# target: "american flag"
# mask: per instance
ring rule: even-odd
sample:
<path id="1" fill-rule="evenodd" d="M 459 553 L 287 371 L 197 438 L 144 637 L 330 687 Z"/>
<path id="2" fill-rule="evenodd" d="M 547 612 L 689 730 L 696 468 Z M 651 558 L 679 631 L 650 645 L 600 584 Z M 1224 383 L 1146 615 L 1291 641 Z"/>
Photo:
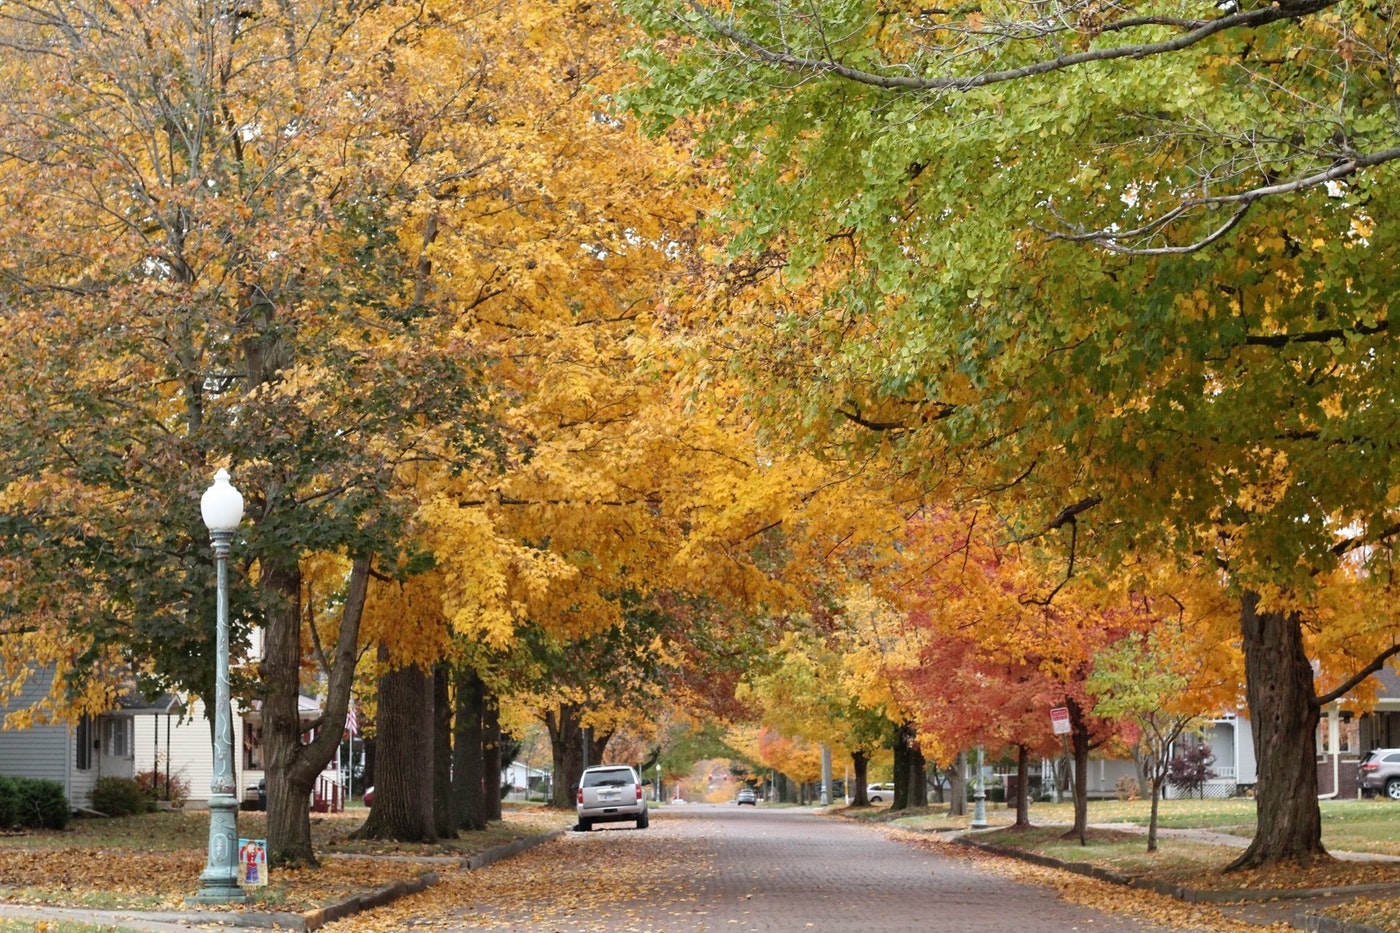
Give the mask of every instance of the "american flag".
<path id="1" fill-rule="evenodd" d="M 358 734 L 358 720 L 353 700 L 349 706 L 347 712 L 345 728 L 352 737 Z"/>

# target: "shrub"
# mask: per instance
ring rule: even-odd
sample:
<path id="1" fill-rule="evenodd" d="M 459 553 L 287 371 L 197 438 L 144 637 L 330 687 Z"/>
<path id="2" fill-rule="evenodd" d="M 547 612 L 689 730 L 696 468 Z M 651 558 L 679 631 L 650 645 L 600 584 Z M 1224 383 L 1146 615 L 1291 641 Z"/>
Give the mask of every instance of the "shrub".
<path id="1" fill-rule="evenodd" d="M 155 809 L 154 801 L 149 798 L 135 780 L 117 777 L 104 777 L 97 780 L 92 793 L 93 808 L 106 816 L 115 817 L 143 814 Z"/>
<path id="2" fill-rule="evenodd" d="M 1185 794 L 1203 793 L 1205 784 L 1216 775 L 1211 766 L 1215 760 L 1210 744 L 1201 743 L 1187 746 L 1171 759 L 1168 764 L 1167 781 L 1179 791 Z"/>
<path id="3" fill-rule="evenodd" d="M 60 783 L 52 781 L 17 777 L 0 777 L 0 828 L 35 828 L 62 829 L 67 827 L 71 814 L 71 808 Z"/>
<path id="4" fill-rule="evenodd" d="M 174 774 L 169 775 L 167 784 L 167 774 L 161 771 L 151 770 L 138 773 L 135 777 L 136 784 L 151 802 L 153 807 L 157 802 L 168 801 L 173 808 L 182 808 L 189 798 L 189 788 L 187 783 L 180 775 Z"/>
<path id="5" fill-rule="evenodd" d="M 1140 787 L 1136 778 L 1132 776 L 1125 776 L 1118 779 L 1116 783 L 1116 790 L 1118 799 L 1122 801 L 1132 801 L 1140 799 Z"/>
<path id="6" fill-rule="evenodd" d="M 18 827 L 17 790 L 14 779 L 4 776 L 0 776 L 0 829 L 12 829 Z"/>

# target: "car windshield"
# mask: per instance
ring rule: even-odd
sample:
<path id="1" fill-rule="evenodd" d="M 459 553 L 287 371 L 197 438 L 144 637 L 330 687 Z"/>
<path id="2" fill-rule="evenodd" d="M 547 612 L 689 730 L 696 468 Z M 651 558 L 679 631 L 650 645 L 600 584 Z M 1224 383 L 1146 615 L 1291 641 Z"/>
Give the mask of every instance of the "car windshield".
<path id="1" fill-rule="evenodd" d="M 608 786 L 624 786 L 634 783 L 630 770 L 622 769 L 602 771 L 591 771 L 584 774 L 582 783 L 585 787 Z"/>

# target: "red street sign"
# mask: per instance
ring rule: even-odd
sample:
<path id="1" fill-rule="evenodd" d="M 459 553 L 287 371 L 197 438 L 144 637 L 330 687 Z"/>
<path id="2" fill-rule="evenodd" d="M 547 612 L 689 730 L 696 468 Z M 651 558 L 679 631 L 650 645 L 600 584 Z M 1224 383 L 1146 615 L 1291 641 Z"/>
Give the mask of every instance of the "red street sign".
<path id="1" fill-rule="evenodd" d="M 1050 709 L 1050 715 L 1053 733 L 1057 735 L 1067 734 L 1071 732 L 1071 726 L 1069 712 L 1068 708 L 1062 707 Z"/>

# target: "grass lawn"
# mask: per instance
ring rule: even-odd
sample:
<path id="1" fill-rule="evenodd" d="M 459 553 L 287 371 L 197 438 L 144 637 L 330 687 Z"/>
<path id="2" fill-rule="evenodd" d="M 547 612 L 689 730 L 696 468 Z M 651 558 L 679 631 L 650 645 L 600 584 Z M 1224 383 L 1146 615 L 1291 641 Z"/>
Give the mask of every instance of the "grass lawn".
<path id="1" fill-rule="evenodd" d="M 1400 804 L 1382 799 L 1321 801 L 1323 842 L 1330 850 L 1375 853 L 1400 856 Z M 1244 797 L 1224 800 L 1165 800 L 1160 803 L 1158 826 L 1164 829 L 1206 829 L 1250 839 L 1255 828 L 1255 801 Z M 853 815 L 922 830 L 966 830 L 970 817 L 948 817 L 945 805 L 905 816 L 887 810 L 849 811 Z M 1150 819 L 1150 803 L 1145 801 L 1094 800 L 1089 803 L 1088 815 L 1090 824 L 1126 824 L 1146 828 Z M 1032 824 L 1069 825 L 1073 820 L 1073 805 L 1066 803 L 1033 803 L 1029 809 Z M 994 827 L 1012 824 L 1015 812 L 999 804 L 987 804 L 988 823 Z"/>
<path id="2" fill-rule="evenodd" d="M 178 811 L 115 819 L 78 819 L 65 831 L 0 834 L 0 897 L 16 902 L 108 909 L 185 910 L 185 898 L 197 892 L 207 853 L 208 811 Z M 555 831 L 573 824 L 573 814 L 537 806 L 507 806 L 504 819 L 484 831 L 430 845 L 351 841 L 348 837 L 363 821 L 368 811 L 361 808 L 335 814 L 312 814 L 312 834 L 320 869 L 271 869 L 268 886 L 252 889 L 256 908 L 299 912 L 324 906 L 355 894 L 419 876 L 425 871 L 455 871 L 455 862 L 410 861 L 407 857 L 459 859 L 516 839 Z M 238 820 L 239 836 L 264 839 L 267 830 L 263 813 L 240 813 Z M 31 926 L 0 925 L 0 933 L 29 933 Z"/>

